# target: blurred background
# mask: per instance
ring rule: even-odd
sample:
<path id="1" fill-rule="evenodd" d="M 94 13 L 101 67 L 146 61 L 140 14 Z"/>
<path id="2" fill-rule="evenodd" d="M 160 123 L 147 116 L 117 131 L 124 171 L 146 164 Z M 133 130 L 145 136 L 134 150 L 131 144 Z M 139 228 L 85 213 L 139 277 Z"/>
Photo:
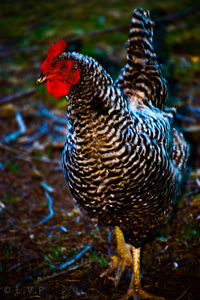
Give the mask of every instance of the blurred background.
<path id="1" fill-rule="evenodd" d="M 38 87 L 35 83 L 40 73 L 40 67 L 45 58 L 48 48 L 48 44 L 61 39 L 67 41 L 69 49 L 89 55 L 99 61 L 115 79 L 120 69 L 126 62 L 126 44 L 133 8 L 142 7 L 150 10 L 151 16 L 155 23 L 154 43 L 158 58 L 163 67 L 163 73 L 168 82 L 169 94 L 167 105 L 177 107 L 176 124 L 183 132 L 191 146 L 190 173 L 183 195 L 176 203 L 174 216 L 167 226 L 161 229 L 156 239 L 145 246 L 142 264 L 142 284 L 149 292 L 164 296 L 168 299 L 200 299 L 199 240 L 200 176 L 200 1 L 182 0 L 159 1 L 155 0 L 109 0 L 85 1 L 75 0 L 41 1 L 33 0 L 25 1 L 13 0 L 0 2 L 0 216 L 1 220 L 0 237 L 0 289 L 1 299 L 120 299 L 128 287 L 129 272 L 124 276 L 119 288 L 115 289 L 112 280 L 99 278 L 100 273 L 106 268 L 115 248 L 115 241 L 113 232 L 106 228 L 98 228 L 82 213 L 75 208 L 63 177 L 60 160 L 67 130 L 66 119 L 66 99 L 56 100 L 47 92 L 45 86 Z"/>

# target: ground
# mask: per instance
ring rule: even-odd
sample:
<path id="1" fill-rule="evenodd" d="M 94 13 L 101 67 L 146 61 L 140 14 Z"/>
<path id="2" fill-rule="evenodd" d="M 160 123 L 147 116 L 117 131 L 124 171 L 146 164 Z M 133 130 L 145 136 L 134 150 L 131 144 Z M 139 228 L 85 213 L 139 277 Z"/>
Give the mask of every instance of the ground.
<path id="1" fill-rule="evenodd" d="M 95 5 L 90 1 L 84 6 L 73 1 L 60 1 L 58 5 L 46 4 L 35 5 L 36 1 L 30 1 L 23 7 L 23 1 L 13 1 L 13 6 L 9 2 L 1 5 L 3 16 L 0 21 L 2 39 L 0 43 L 1 74 L 0 125 L 0 258 L 0 299 L 67 299 L 116 300 L 121 298 L 128 288 L 130 277 L 130 269 L 125 273 L 117 289 L 114 286 L 112 278 L 100 278 L 99 276 L 108 266 L 110 256 L 116 253 L 116 241 L 112 228 L 99 228 L 86 214 L 75 207 L 62 173 L 60 159 L 67 129 L 66 120 L 66 99 L 56 102 L 46 93 L 44 88 L 35 89 L 35 82 L 49 42 L 54 40 L 71 38 L 78 35 L 80 39 L 70 46 L 81 52 L 94 56 L 103 64 L 114 77 L 125 61 L 124 44 L 127 32 L 114 32 L 89 38 L 84 37 L 84 33 L 116 26 L 129 26 L 130 10 L 139 5 L 151 9 L 154 17 L 160 19 L 195 6 L 186 0 L 180 5 L 177 1 L 159 2 L 153 1 L 138 3 L 116 1 L 114 9 L 112 0 L 105 12 L 104 2 L 97 1 Z M 199 42 L 200 30 L 198 8 L 178 22 L 173 19 L 163 28 L 156 29 L 156 34 L 163 38 L 154 40 L 163 65 L 164 73 L 169 83 L 170 93 L 168 105 L 177 105 L 176 124 L 183 132 L 191 148 L 188 179 L 184 186 L 182 195 L 175 204 L 173 217 L 166 226 L 160 229 L 153 241 L 146 244 L 143 249 L 141 269 L 142 277 L 142 286 L 151 293 L 162 296 L 169 300 L 200 300 L 200 246 L 199 242 L 200 198 L 200 71 Z"/>

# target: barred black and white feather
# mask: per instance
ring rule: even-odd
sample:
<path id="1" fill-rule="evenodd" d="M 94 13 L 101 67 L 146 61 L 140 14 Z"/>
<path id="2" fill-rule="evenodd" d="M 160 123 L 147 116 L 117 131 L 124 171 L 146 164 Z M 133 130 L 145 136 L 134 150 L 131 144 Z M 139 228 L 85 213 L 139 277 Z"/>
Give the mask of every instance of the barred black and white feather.
<path id="1" fill-rule="evenodd" d="M 162 71 L 153 48 L 153 32 L 154 22 L 150 18 L 149 12 L 141 8 L 133 10 L 132 22 L 130 30 L 129 39 L 127 43 L 127 64 L 121 71 L 120 75 L 115 84 L 120 87 L 129 98 L 129 102 L 148 105 L 153 105 L 162 109 L 164 105 L 167 93 L 167 87 L 166 82 L 161 73 Z"/>
<path id="2" fill-rule="evenodd" d="M 97 217 L 102 224 L 114 226 L 119 226 L 122 230 L 127 241 L 136 247 L 140 247 L 144 242 L 161 224 L 165 223 L 172 209 L 172 204 L 178 192 L 185 170 L 188 153 L 188 147 L 182 135 L 173 128 L 173 118 L 171 113 L 163 110 L 166 94 L 166 83 L 161 74 L 161 70 L 152 47 L 153 26 L 148 13 L 140 9 L 134 11 L 128 46 L 128 61 L 116 85 L 108 73 L 93 59 L 77 53 L 64 53 L 58 57 L 59 60 L 66 59 L 75 60 L 81 67 L 81 78 L 79 83 L 71 87 L 68 96 L 68 110 L 69 130 L 62 157 L 63 171 L 74 199 L 93 217 Z"/>

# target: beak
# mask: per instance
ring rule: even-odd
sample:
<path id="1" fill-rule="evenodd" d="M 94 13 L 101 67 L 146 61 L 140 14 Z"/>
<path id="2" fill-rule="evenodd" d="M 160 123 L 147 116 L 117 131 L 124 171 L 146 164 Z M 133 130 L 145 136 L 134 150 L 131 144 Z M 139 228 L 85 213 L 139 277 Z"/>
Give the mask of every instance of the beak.
<path id="1" fill-rule="evenodd" d="M 39 85 L 43 83 L 47 80 L 47 77 L 42 75 L 37 79 L 37 82 L 36 80 L 37 85 Z"/>

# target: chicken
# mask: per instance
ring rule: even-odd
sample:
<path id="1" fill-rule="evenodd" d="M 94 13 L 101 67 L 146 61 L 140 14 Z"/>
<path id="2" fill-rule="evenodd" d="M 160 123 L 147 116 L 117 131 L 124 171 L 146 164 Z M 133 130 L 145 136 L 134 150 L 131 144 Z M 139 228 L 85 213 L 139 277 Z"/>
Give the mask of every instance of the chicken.
<path id="1" fill-rule="evenodd" d="M 142 246 L 155 232 L 158 227 L 166 222 L 172 210 L 173 202 L 179 191 L 181 183 L 185 173 L 188 154 L 188 146 L 183 137 L 174 127 L 173 122 L 174 110 L 164 107 L 167 91 L 166 82 L 161 74 L 161 68 L 157 61 L 152 45 L 153 31 L 153 23 L 150 19 L 149 12 L 142 9 L 134 9 L 127 49 L 127 64 L 122 70 L 115 84 L 111 77 L 98 62 L 91 58 L 78 53 L 65 51 L 67 46 L 63 40 L 51 45 L 46 58 L 41 67 L 41 76 L 38 80 L 38 84 L 45 82 L 48 92 L 58 99 L 65 95 L 68 102 L 67 112 L 68 116 L 69 128 L 62 156 L 63 171 L 74 200 L 87 211 L 90 216 L 98 218 L 99 223 L 116 228 L 117 244 L 117 254 L 108 270 L 100 276 L 104 276 L 118 268 L 115 283 L 118 284 L 126 265 L 133 267 L 133 273 L 129 289 L 124 299 L 132 296 L 136 299 L 165 299 L 148 294 L 142 289 L 140 281 L 140 250 Z"/>

